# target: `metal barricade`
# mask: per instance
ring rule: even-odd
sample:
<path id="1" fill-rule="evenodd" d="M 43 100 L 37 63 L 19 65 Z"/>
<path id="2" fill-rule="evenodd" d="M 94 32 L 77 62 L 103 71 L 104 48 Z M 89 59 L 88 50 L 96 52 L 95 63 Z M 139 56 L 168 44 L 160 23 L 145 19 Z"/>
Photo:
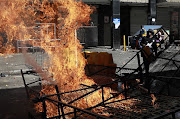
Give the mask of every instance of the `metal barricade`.
<path id="1" fill-rule="evenodd" d="M 54 41 L 60 41 L 60 39 L 56 39 L 57 35 L 56 37 L 56 24 L 54 23 L 36 23 L 36 27 L 30 27 L 26 28 L 30 31 L 32 31 L 34 32 L 32 36 L 33 36 L 32 39 L 29 39 L 17 40 L 17 52 L 20 53 L 21 53 L 22 50 L 26 50 L 27 52 L 28 53 L 35 58 L 36 63 L 42 67 L 42 69 L 46 69 L 47 68 L 47 64 L 45 67 L 44 62 L 47 62 L 49 58 L 48 54 L 46 53 L 45 52 L 43 48 L 48 48 L 57 47 L 59 46 L 43 46 L 41 45 L 41 41 L 45 40 Z M 53 39 L 41 39 L 43 38 L 42 35 L 49 35 L 47 34 L 52 33 L 53 35 Z M 32 67 L 25 63 L 24 66 L 25 64 L 28 68 L 32 68 Z"/>
<path id="2" fill-rule="evenodd" d="M 43 40 L 33 39 L 27 39 L 23 40 L 18 40 L 17 43 L 19 51 L 25 49 L 27 50 L 27 53 L 29 53 L 34 57 L 36 62 L 37 62 L 38 65 L 42 67 L 42 69 L 46 69 L 48 64 L 46 66 L 44 65 L 45 61 L 47 63 L 49 59 L 49 57 L 47 53 L 45 52 L 43 48 L 47 48 L 60 47 L 58 46 L 42 46 L 40 45 L 40 41 L 41 41 Z M 54 41 L 59 41 L 62 39 L 48 39 L 48 40 L 53 42 Z M 32 44 L 33 45 L 28 44 L 24 44 L 27 42 L 31 42 Z"/>

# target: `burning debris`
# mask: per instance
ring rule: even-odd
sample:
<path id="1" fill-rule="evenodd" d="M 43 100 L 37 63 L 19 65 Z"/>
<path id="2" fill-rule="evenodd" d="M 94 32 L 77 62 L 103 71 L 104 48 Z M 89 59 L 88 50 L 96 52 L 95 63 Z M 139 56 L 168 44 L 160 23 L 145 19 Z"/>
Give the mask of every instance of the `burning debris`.
<path id="1" fill-rule="evenodd" d="M 151 94 L 152 100 L 152 104 L 156 110 L 158 108 L 158 104 L 156 103 L 157 99 L 154 94 Z"/>

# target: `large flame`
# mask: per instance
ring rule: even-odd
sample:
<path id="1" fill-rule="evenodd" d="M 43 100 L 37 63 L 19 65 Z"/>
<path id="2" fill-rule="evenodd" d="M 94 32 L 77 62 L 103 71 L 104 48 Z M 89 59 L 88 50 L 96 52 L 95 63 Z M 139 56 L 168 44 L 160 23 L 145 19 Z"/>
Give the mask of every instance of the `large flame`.
<path id="1" fill-rule="evenodd" d="M 1 53 L 15 53 L 16 40 L 30 39 L 34 39 L 38 38 L 38 41 L 41 46 L 50 57 L 48 62 L 49 66 L 48 69 L 49 73 L 53 75 L 53 78 L 56 82 L 60 88 L 60 91 L 71 90 L 76 89 L 80 81 L 85 75 L 84 70 L 85 64 L 85 60 L 81 53 L 82 47 L 77 39 L 76 34 L 76 30 L 83 24 L 88 24 L 90 19 L 90 15 L 93 11 L 90 6 L 86 5 L 80 1 L 80 2 L 73 0 L 51 0 L 51 2 L 48 0 L 44 0 L 41 2 L 38 0 L 29 1 L 25 0 L 9 0 L 1 2 L 0 21 L 0 31 L 4 37 L 0 36 Z M 36 24 L 36 22 L 45 23 L 55 23 L 57 32 L 51 31 L 46 34 L 46 28 L 43 28 L 43 32 L 41 32 L 40 37 L 37 36 L 37 32 L 33 29 L 29 30 L 28 27 L 34 27 Z M 38 67 L 38 65 L 30 60 L 31 58 L 26 55 L 29 63 L 34 66 Z M 61 41 L 54 40 L 53 42 L 48 39 L 57 39 L 61 39 Z M 42 46 L 56 46 L 58 47 L 44 47 Z M 42 70 L 39 68 L 35 68 L 40 70 L 38 72 L 42 73 Z M 57 33 L 56 38 L 53 36 Z M 31 41 L 27 43 L 32 43 Z M 35 43 L 31 45 L 36 45 Z M 67 85 L 69 87 L 64 87 Z"/>
<path id="2" fill-rule="evenodd" d="M 2 47 L 0 48 L 0 52 L 3 53 L 14 53 L 15 51 L 15 45 L 17 39 L 23 39 L 31 37 L 28 35 L 26 35 L 26 26 L 30 25 L 33 26 L 34 16 L 33 18 L 34 11 L 33 13 L 32 7 L 28 7 L 28 2 L 25 0 L 5 0 L 3 1 L 1 0 L 0 5 L 0 17 L 1 17 L 0 21 L 1 43 Z M 30 20 L 31 18 L 32 20 L 32 21 Z"/>
<path id="3" fill-rule="evenodd" d="M 59 1 L 53 1 L 54 7 L 58 9 L 52 13 L 58 13 L 54 16 L 54 20 L 56 19 L 56 15 L 57 15 L 57 24 L 58 38 L 62 40 L 59 42 L 60 41 L 51 42 L 47 40 L 43 41 L 42 39 L 42 45 L 47 45 L 47 43 L 52 46 L 57 46 L 59 47 L 49 48 L 44 48 L 45 51 L 49 54 L 50 58 L 50 63 L 48 71 L 53 75 L 53 79 L 56 81 L 59 88 L 61 92 L 77 89 L 81 80 L 84 78 L 85 74 L 84 68 L 85 66 L 85 60 L 81 53 L 82 47 L 77 39 L 76 34 L 76 29 L 78 29 L 82 24 L 83 23 L 88 23 L 90 19 L 90 14 L 92 13 L 92 9 L 88 6 L 82 3 L 83 2 L 78 2 L 74 0 L 63 0 Z M 52 37 L 53 33 L 45 35 L 43 39 L 49 39 Z M 50 10 L 46 9 L 45 13 L 49 14 L 48 11 Z"/>
<path id="4" fill-rule="evenodd" d="M 48 55 L 48 61 L 43 63 L 48 66 L 45 72 L 42 67 L 36 62 L 32 56 L 27 53 L 27 49 L 23 49 L 22 51 L 26 59 L 27 63 L 33 66 L 40 75 L 42 79 L 48 81 L 52 84 L 58 85 L 59 91 L 62 92 L 67 91 L 74 90 L 79 88 L 80 83 L 84 82 L 85 84 L 90 85 L 97 84 L 92 80 L 91 80 L 86 77 L 84 68 L 86 64 L 84 63 L 86 62 L 81 52 L 83 47 L 81 46 L 77 36 L 76 30 L 81 26 L 89 23 L 90 19 L 90 15 L 94 10 L 89 6 L 80 1 L 78 2 L 75 0 L 51 0 L 51 2 L 48 0 L 39 1 L 41 0 L 5 0 L 0 3 L 1 7 L 0 8 L 0 33 L 4 35 L 0 35 L 0 53 L 6 54 L 7 53 L 16 53 L 16 40 L 33 39 L 37 40 L 27 40 L 20 45 L 27 44 L 36 46 L 40 46 Z M 77 102 L 72 104 L 78 107 L 85 108 L 93 106 L 101 102 L 101 98 L 102 90 L 98 90 L 87 98 L 83 98 Z M 47 113 L 49 117 L 57 115 L 57 110 L 56 106 L 49 102 L 47 102 Z M 56 93 L 54 87 L 48 86 L 43 86 L 42 92 L 47 95 Z M 110 88 L 106 87 L 104 90 L 104 98 L 106 99 L 110 97 L 109 91 L 112 92 Z M 47 28 L 51 25 L 46 23 L 54 23 L 56 31 L 54 30 L 49 30 L 47 34 Z M 35 106 L 38 111 L 42 111 L 42 107 L 39 103 Z M 34 29 L 38 24 L 41 28 L 40 32 Z M 116 100 L 124 98 L 121 94 Z M 52 75 L 53 80 L 49 79 Z M 76 95 L 79 96 L 78 92 Z M 54 97 L 55 99 L 58 97 Z"/>
<path id="5" fill-rule="evenodd" d="M 84 69 L 86 60 L 84 58 L 81 52 L 83 47 L 81 46 L 77 36 L 76 30 L 81 26 L 89 23 L 90 19 L 90 15 L 93 11 L 92 7 L 89 6 L 80 1 L 72 0 L 7 0 L 1 1 L 0 4 L 0 53 L 4 54 L 9 53 L 16 53 L 16 40 L 33 39 L 37 40 L 27 40 L 21 44 L 22 46 L 26 44 L 35 46 L 40 47 L 48 54 L 48 60 L 43 64 L 47 66 L 47 69 L 45 70 L 36 62 L 32 56 L 27 53 L 27 49 L 23 49 L 22 51 L 27 62 L 35 68 L 36 72 L 38 72 L 43 80 L 48 81 L 53 85 L 48 85 L 44 84 L 42 90 L 43 94 L 47 95 L 56 93 L 54 85 L 58 85 L 59 91 L 62 92 L 78 89 L 80 84 L 83 83 L 87 85 L 91 85 L 98 84 L 97 82 L 87 77 Z M 72 104 L 73 105 L 81 108 L 85 108 L 94 106 L 102 101 L 101 94 L 102 96 L 102 90 L 98 90 L 93 94 L 78 101 Z M 47 113 L 48 117 L 55 116 L 57 115 L 57 107 L 52 103 L 46 102 L 47 109 Z M 112 89 L 117 87 L 117 83 L 112 87 L 104 87 L 104 100 L 108 99 L 112 93 L 117 94 L 117 92 Z M 74 97 L 73 94 L 67 95 L 66 96 L 73 99 L 81 95 L 80 93 L 76 93 Z M 41 112 L 42 110 L 42 106 L 39 102 L 36 106 L 36 109 Z M 47 29 L 52 23 L 54 24 L 55 30 L 50 30 L 49 29 L 47 33 Z M 124 100 L 124 95 L 120 95 L 116 98 L 109 101 L 119 100 L 123 98 Z M 107 79 L 110 83 L 113 79 Z M 34 28 L 38 26 L 38 30 Z M 53 76 L 53 80 L 49 78 Z M 52 98 L 57 99 L 57 96 Z M 64 110 L 69 112 L 69 109 Z M 62 99 L 65 103 L 67 101 Z M 39 27 L 41 28 L 39 31 Z"/>
<path id="6" fill-rule="evenodd" d="M 78 89 L 80 82 L 87 78 L 85 75 L 84 66 L 85 68 L 85 60 L 81 52 L 83 47 L 81 46 L 79 41 L 77 38 L 76 30 L 81 26 L 89 23 L 90 19 L 90 15 L 94 10 L 89 6 L 80 1 L 78 2 L 75 0 L 51 0 L 51 2 L 48 0 L 39 1 L 41 0 L 5 0 L 0 2 L 0 33 L 2 34 L 0 37 L 0 45 L 2 46 L 0 49 L 0 53 L 6 54 L 7 53 L 16 53 L 16 40 L 33 39 L 37 39 L 34 41 L 28 40 L 21 44 L 27 44 L 36 46 L 40 46 L 48 54 L 49 60 L 44 64 L 48 65 L 47 70 L 49 74 L 53 76 L 53 81 L 50 82 L 58 85 L 60 92 Z M 26 53 L 26 49 L 21 49 L 25 57 L 27 62 L 34 67 L 44 80 L 50 81 L 48 77 L 49 77 L 35 61 L 33 57 Z M 33 28 L 37 26 L 37 23 L 52 23 L 56 24 L 56 31 L 52 30 L 47 33 L 47 29 L 48 25 L 41 28 L 41 32 L 36 32 L 38 31 Z M 44 86 L 42 91 L 46 94 L 53 94 L 55 90 L 48 87 L 49 86 Z M 60 40 L 52 40 L 50 39 L 62 39 Z M 49 102 L 49 107 L 51 106 Z M 55 47 L 48 47 L 53 46 Z"/>

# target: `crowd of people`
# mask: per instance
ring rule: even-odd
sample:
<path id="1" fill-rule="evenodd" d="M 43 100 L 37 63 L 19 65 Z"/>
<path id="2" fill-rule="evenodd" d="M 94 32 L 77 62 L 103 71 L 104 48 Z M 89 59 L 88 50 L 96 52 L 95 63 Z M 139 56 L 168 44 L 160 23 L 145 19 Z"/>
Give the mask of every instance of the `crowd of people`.
<path id="1" fill-rule="evenodd" d="M 159 31 L 156 36 L 155 34 L 154 36 L 154 31 L 151 29 L 150 29 L 146 32 L 147 31 L 143 28 L 142 28 L 138 37 L 138 39 L 136 43 L 137 43 L 137 47 L 141 50 L 141 55 L 143 58 L 144 65 L 145 71 L 145 75 L 148 79 L 149 75 L 149 66 L 152 61 L 158 56 L 158 48 L 161 48 L 161 43 L 162 45 L 164 37 L 163 35 L 163 31 Z M 147 78 L 146 80 L 144 80 L 145 85 L 148 85 L 149 81 Z"/>
<path id="2" fill-rule="evenodd" d="M 140 33 L 137 38 L 136 45 L 137 49 L 142 49 L 146 47 L 149 47 L 154 56 L 157 56 L 157 53 L 158 47 L 161 48 L 161 45 L 164 41 L 164 33 L 161 29 L 157 34 L 158 35 L 154 35 L 154 31 L 151 29 L 149 29 L 146 33 L 146 31 L 143 27 L 140 32 Z"/>

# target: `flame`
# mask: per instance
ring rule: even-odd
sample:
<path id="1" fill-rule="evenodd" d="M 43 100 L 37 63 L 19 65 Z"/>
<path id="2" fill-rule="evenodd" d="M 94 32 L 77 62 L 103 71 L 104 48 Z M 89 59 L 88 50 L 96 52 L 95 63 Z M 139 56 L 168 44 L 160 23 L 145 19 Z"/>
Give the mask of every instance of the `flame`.
<path id="1" fill-rule="evenodd" d="M 86 5 L 81 2 L 77 2 L 74 0 L 63 0 L 56 2 L 57 1 L 52 2 L 58 6 L 58 4 L 62 5 L 58 8 L 61 10 L 61 13 L 57 14 L 58 16 L 57 22 L 62 22 L 64 23 L 57 24 L 58 34 L 58 38 L 61 39 L 61 42 L 57 42 L 49 43 L 53 46 L 54 45 L 59 46 L 52 49 L 50 48 L 45 48 L 44 50 L 49 54 L 50 58 L 50 66 L 48 70 L 53 76 L 54 79 L 57 83 L 58 87 L 59 87 L 61 92 L 77 89 L 81 79 L 82 81 L 84 77 L 85 79 L 85 73 L 84 69 L 85 65 L 85 60 L 81 53 L 82 47 L 77 39 L 76 34 L 76 29 L 84 23 L 88 23 L 90 19 L 90 13 L 92 13 L 92 9 L 90 9 L 90 7 Z M 49 39 L 51 37 L 48 33 L 48 35 L 45 35 L 45 39 Z M 50 42 L 48 41 L 44 42 L 42 42 L 42 46 L 43 45 Z M 64 17 L 61 17 L 63 13 Z"/>
<path id="2" fill-rule="evenodd" d="M 33 26 L 33 21 L 29 21 L 29 19 L 33 19 L 36 17 L 33 17 L 32 7 L 29 7 L 28 2 L 25 0 L 5 0 L 3 1 L 1 0 L 0 6 L 1 6 L 0 14 L 1 18 L 0 21 L 1 43 L 4 46 L 0 48 L 0 52 L 3 53 L 13 53 L 15 52 L 15 48 L 16 40 L 21 39 L 25 39 L 27 38 L 25 34 L 27 34 L 27 32 L 26 27 L 29 25 Z M 28 37 L 30 36 L 28 35 L 27 35 Z M 2 37 L 3 35 L 3 39 Z"/>
<path id="3" fill-rule="evenodd" d="M 0 15 L 1 17 L 0 22 L 0 27 L 1 27 L 0 31 L 7 37 L 4 39 L 1 35 L 0 40 L 0 45 L 5 47 L 1 47 L 1 53 L 15 53 L 15 45 L 16 40 L 23 39 L 31 39 L 36 37 L 36 31 L 31 28 L 31 31 L 26 28 L 30 27 L 34 27 L 37 21 L 44 23 L 56 23 L 57 34 L 57 38 L 62 40 L 60 42 L 58 41 L 51 42 L 51 40 L 48 40 L 54 38 L 54 30 L 45 35 L 46 29 L 47 28 L 43 28 L 41 33 L 41 37 L 39 37 L 39 43 L 35 44 L 35 45 L 40 44 L 48 55 L 49 55 L 50 59 L 48 62 L 50 65 L 47 70 L 52 74 L 54 79 L 61 88 L 61 91 L 76 89 L 78 84 L 83 77 L 85 77 L 84 69 L 85 65 L 85 60 L 81 53 L 82 47 L 76 36 L 76 30 L 83 24 L 88 24 L 90 19 L 90 15 L 93 11 L 90 6 L 86 5 L 80 1 L 80 2 L 73 0 L 52 0 L 50 3 L 49 0 L 44 0 L 41 2 L 38 0 L 31 1 L 21 0 L 9 0 L 7 1 L 1 1 L 1 8 Z M 30 56 L 26 56 L 27 62 L 34 66 L 32 62 Z M 42 46 L 57 46 L 59 47 L 50 48 L 48 47 L 46 48 Z M 72 86 L 72 88 L 68 87 L 67 90 L 64 86 L 67 84 Z M 8 42 L 3 43 L 6 38 Z M 33 45 L 34 45 L 32 42 L 27 42 Z M 78 83 L 75 85 L 73 84 Z"/>
<path id="4" fill-rule="evenodd" d="M 76 30 L 81 26 L 89 23 L 90 19 L 90 15 L 94 9 L 80 1 L 72 0 L 51 0 L 51 2 L 48 0 L 39 1 L 41 0 L 5 0 L 0 3 L 0 32 L 4 36 L 0 35 L 0 53 L 4 54 L 15 53 L 16 51 L 16 40 L 32 39 L 36 39 L 36 41 L 31 40 L 27 40 L 21 43 L 22 46 L 26 44 L 36 46 L 40 46 L 48 54 L 49 60 L 43 63 L 47 66 L 46 73 L 38 64 L 31 55 L 27 54 L 27 49 L 22 49 L 22 53 L 23 53 L 27 63 L 33 66 L 40 75 L 43 80 L 50 82 L 50 84 L 58 86 L 60 92 L 70 91 L 73 90 L 78 89 L 81 82 L 85 82 L 85 84 L 89 85 L 98 84 L 86 76 L 84 68 L 86 64 L 86 61 L 83 56 L 81 52 L 83 47 L 81 46 L 79 41 L 77 38 Z M 93 106 L 101 102 L 101 98 L 102 90 L 99 90 L 94 93 L 86 98 L 72 104 L 78 107 L 85 108 Z M 47 101 L 47 113 L 49 117 L 56 116 L 57 112 L 57 107 L 51 103 Z M 53 86 L 43 83 L 42 93 L 47 95 L 51 94 L 55 94 L 55 90 Z M 109 91 L 113 93 L 117 91 L 112 91 L 110 87 L 104 87 L 104 98 L 107 99 L 110 97 Z M 45 23 L 54 23 L 56 31 L 50 30 L 47 34 L 47 27 L 50 27 L 50 25 Z M 42 106 L 39 102 L 36 106 L 36 108 L 40 113 L 42 110 Z M 37 26 L 37 22 L 46 24 L 39 24 L 41 30 L 38 31 L 33 28 Z M 118 100 L 124 98 L 123 94 L 112 100 Z M 53 76 L 53 82 L 49 77 Z M 57 96 L 52 98 L 57 100 Z M 66 102 L 66 99 L 61 101 Z M 66 109 L 67 112 L 70 109 Z M 86 105 L 83 104 L 86 103 Z"/>
<path id="5" fill-rule="evenodd" d="M 48 0 L 39 1 L 41 0 L 5 0 L 0 3 L 1 8 L 0 13 L 0 31 L 4 36 L 1 35 L 0 40 L 0 45 L 2 46 L 0 49 L 0 53 L 4 54 L 15 53 L 16 51 L 16 40 L 33 39 L 37 39 L 37 41 L 26 41 L 21 44 L 23 47 L 23 44 L 28 44 L 36 46 L 40 45 L 43 50 L 48 54 L 49 58 L 48 62 L 43 62 L 48 66 L 47 68 L 48 74 L 42 70 L 41 66 L 39 66 L 37 62 L 35 62 L 33 57 L 27 54 L 27 49 L 22 49 L 22 53 L 23 53 L 27 63 L 28 63 L 34 67 L 38 73 L 40 73 L 43 80 L 48 80 L 52 84 L 57 84 L 60 92 L 78 89 L 80 82 L 87 79 L 84 69 L 85 65 L 85 60 L 81 53 L 83 47 L 81 46 L 79 41 L 77 38 L 76 30 L 84 24 L 88 24 L 90 20 L 90 15 L 94 10 L 89 6 L 80 1 L 78 2 L 75 0 L 51 0 L 51 2 Z M 56 32 L 52 30 L 46 33 L 48 25 L 44 28 L 43 25 L 38 25 L 43 28 L 41 28 L 41 32 L 38 32 L 33 28 L 37 26 L 36 22 L 45 23 L 56 23 Z M 48 86 L 44 86 L 42 90 L 46 94 L 53 93 L 55 89 L 49 89 Z M 47 102 L 47 107 L 52 107 L 48 109 L 50 109 L 50 113 L 52 113 L 53 108 L 51 104 Z M 54 81 L 50 81 L 49 76 L 53 76 Z M 53 41 L 49 39 L 62 39 Z M 54 47 L 45 47 L 47 46 L 56 46 Z M 57 34 L 55 38 L 55 34 Z"/>
<path id="6" fill-rule="evenodd" d="M 151 103 L 156 110 L 158 108 L 158 104 L 154 102 L 158 101 L 157 100 L 157 99 L 154 94 L 151 94 L 152 99 L 152 103 Z"/>

